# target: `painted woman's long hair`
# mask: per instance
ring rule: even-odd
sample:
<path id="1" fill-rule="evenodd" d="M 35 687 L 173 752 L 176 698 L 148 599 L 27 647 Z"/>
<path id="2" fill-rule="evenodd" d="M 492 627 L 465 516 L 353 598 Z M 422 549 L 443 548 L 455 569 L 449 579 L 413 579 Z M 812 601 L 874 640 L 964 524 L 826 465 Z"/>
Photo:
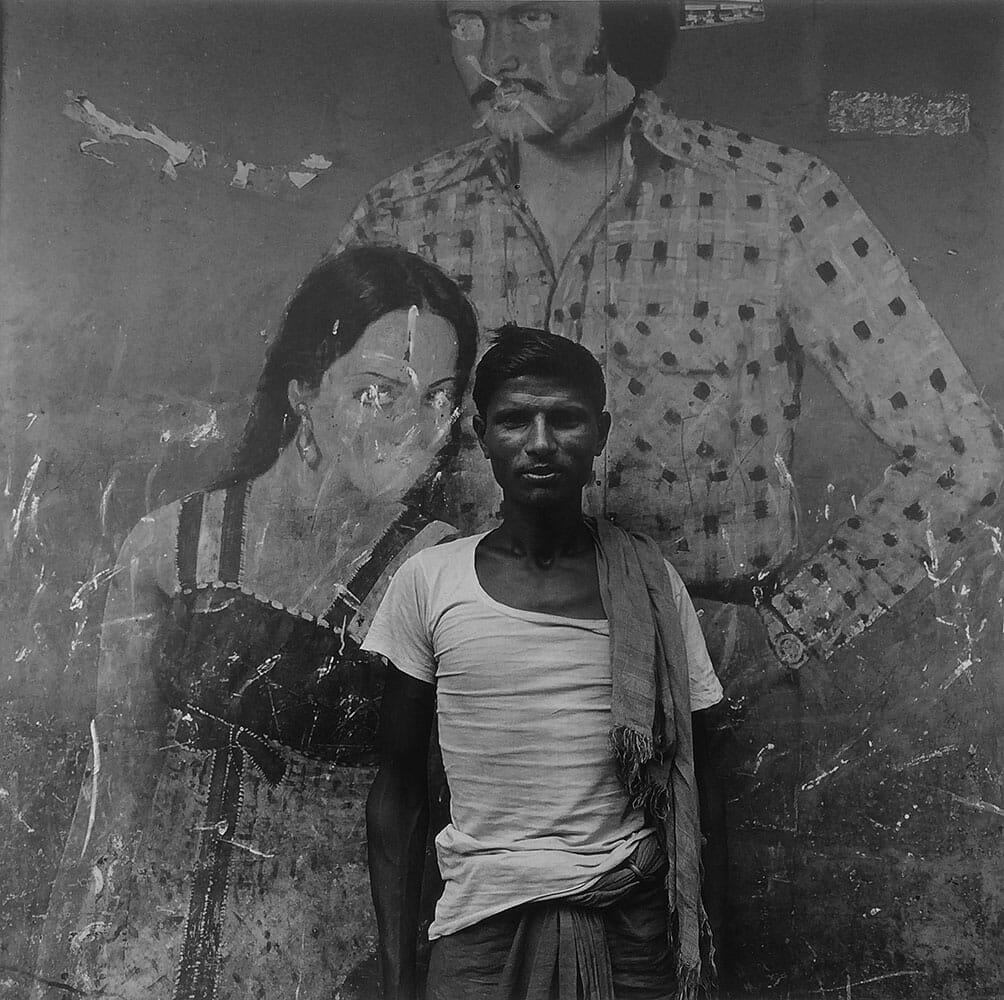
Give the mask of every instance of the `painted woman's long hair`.
<path id="1" fill-rule="evenodd" d="M 463 398 L 477 350 L 477 324 L 473 308 L 458 287 L 439 268 L 416 255 L 395 247 L 370 246 L 349 248 L 336 256 L 325 258 L 304 278 L 285 308 L 278 332 L 268 349 L 245 428 L 228 468 L 213 480 L 208 489 L 218 489 L 255 478 L 270 469 L 295 436 L 300 419 L 288 400 L 288 384 L 293 379 L 316 391 L 327 369 L 353 347 L 368 326 L 387 313 L 416 306 L 442 316 L 456 331 L 458 346 L 455 396 L 458 406 Z M 431 474 L 438 470 L 455 449 L 456 433 L 443 448 Z"/>

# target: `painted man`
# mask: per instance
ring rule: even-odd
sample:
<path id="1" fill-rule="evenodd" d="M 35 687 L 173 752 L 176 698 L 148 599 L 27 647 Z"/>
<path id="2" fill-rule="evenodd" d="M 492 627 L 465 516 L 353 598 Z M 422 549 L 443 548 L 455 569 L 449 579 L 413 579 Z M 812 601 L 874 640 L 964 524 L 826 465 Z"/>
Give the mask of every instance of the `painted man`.
<path id="1" fill-rule="evenodd" d="M 995 503 L 1003 472 L 1001 430 L 939 326 L 921 303 L 901 263 L 837 177 L 814 157 L 705 122 L 682 120 L 648 90 L 662 79 L 675 29 L 671 3 L 513 3 L 502 0 L 445 3 L 455 63 L 477 119 L 490 135 L 401 171 L 371 191 L 338 241 L 398 243 L 435 259 L 467 290 L 488 329 L 507 321 L 546 327 L 590 347 L 605 368 L 614 423 L 591 502 L 596 510 L 653 535 L 690 585 L 711 596 L 757 604 L 776 653 L 794 668 L 811 652 L 824 658 L 864 629 L 925 577 L 932 560 L 952 566 L 975 513 Z M 809 558 L 797 558 L 797 506 L 791 469 L 805 357 L 814 359 L 857 415 L 896 456 L 884 475 Z M 468 466 L 461 486 L 473 520 L 490 508 L 490 482 Z"/>
<path id="2" fill-rule="evenodd" d="M 476 436 L 503 496 L 502 523 L 492 530 L 439 545 L 409 559 L 395 575 L 363 645 L 392 664 L 382 706 L 382 762 L 367 807 L 371 881 L 379 926 L 385 998 L 415 997 L 415 944 L 428 812 L 427 758 L 434 717 L 450 793 L 450 821 L 435 839 L 444 886 L 429 933 L 433 943 L 426 996 L 429 1000 L 603 1000 L 694 996 L 700 978 L 702 941 L 708 974 L 708 927 L 700 901 L 699 848 L 703 829 L 707 868 L 721 873 L 723 825 L 722 797 L 707 759 L 707 710 L 723 697 L 694 609 L 679 576 L 651 539 L 582 516 L 582 494 L 611 429 L 602 370 L 586 349 L 559 335 L 504 326 L 478 366 L 474 390 Z M 720 900 L 711 899 L 712 923 L 721 922 Z M 669 915 L 674 921 L 676 955 L 669 946 Z"/>

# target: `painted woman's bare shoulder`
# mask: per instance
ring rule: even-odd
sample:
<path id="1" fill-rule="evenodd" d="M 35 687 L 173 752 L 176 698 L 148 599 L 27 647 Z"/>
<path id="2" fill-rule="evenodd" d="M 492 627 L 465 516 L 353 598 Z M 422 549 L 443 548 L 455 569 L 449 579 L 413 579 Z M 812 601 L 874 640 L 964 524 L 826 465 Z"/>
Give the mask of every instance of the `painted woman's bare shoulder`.
<path id="1" fill-rule="evenodd" d="M 177 540 L 179 513 L 182 500 L 155 509 L 141 517 L 130 531 L 120 549 L 117 561 L 119 573 L 128 572 L 133 586 L 154 587 L 166 593 L 173 593 L 177 588 Z"/>

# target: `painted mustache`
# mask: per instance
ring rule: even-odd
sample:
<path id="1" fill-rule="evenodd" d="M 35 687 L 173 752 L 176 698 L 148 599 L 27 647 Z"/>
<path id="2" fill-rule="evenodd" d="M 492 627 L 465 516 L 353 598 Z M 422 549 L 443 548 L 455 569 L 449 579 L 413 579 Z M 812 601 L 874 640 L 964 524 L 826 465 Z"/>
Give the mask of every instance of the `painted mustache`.
<path id="1" fill-rule="evenodd" d="M 491 101 L 500 87 L 517 84 L 529 93 L 539 96 L 544 96 L 547 92 L 543 84 L 530 78 L 507 78 L 502 80 L 497 84 L 492 80 L 485 79 L 470 96 L 471 105 L 476 105 L 482 102 Z"/>

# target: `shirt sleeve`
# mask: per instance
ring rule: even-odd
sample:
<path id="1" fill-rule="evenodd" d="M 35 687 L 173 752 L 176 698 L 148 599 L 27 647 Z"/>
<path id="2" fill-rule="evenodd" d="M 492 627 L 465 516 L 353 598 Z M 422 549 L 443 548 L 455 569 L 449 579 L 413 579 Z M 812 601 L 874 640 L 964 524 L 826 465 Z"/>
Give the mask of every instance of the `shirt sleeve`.
<path id="1" fill-rule="evenodd" d="M 431 631 L 428 625 L 428 586 L 419 561 L 413 557 L 404 562 L 392 579 L 376 612 L 361 648 L 385 657 L 395 667 L 403 673 L 429 684 L 435 684 L 436 666 Z"/>
<path id="2" fill-rule="evenodd" d="M 372 196 L 368 194 L 357 206 L 337 237 L 329 252 L 333 256 L 352 246 L 370 244 L 373 240 Z"/>
<path id="3" fill-rule="evenodd" d="M 691 712 L 708 708 L 718 703 L 724 696 L 723 689 L 712 664 L 698 616 L 681 577 L 671 563 L 665 562 L 683 633 L 688 665 L 690 684 Z"/>
<path id="4" fill-rule="evenodd" d="M 788 217 L 783 220 L 787 242 L 782 275 L 790 342 L 800 342 L 827 374 L 855 413 L 897 456 L 882 478 L 857 504 L 856 510 L 783 586 L 771 602 L 772 610 L 823 656 L 862 631 L 932 571 L 952 567 L 966 534 L 966 525 L 977 512 L 996 503 L 1004 471 L 1001 428 L 990 407 L 981 398 L 950 342 L 919 298 L 897 256 L 838 178 L 815 160 L 806 169 Z"/>

